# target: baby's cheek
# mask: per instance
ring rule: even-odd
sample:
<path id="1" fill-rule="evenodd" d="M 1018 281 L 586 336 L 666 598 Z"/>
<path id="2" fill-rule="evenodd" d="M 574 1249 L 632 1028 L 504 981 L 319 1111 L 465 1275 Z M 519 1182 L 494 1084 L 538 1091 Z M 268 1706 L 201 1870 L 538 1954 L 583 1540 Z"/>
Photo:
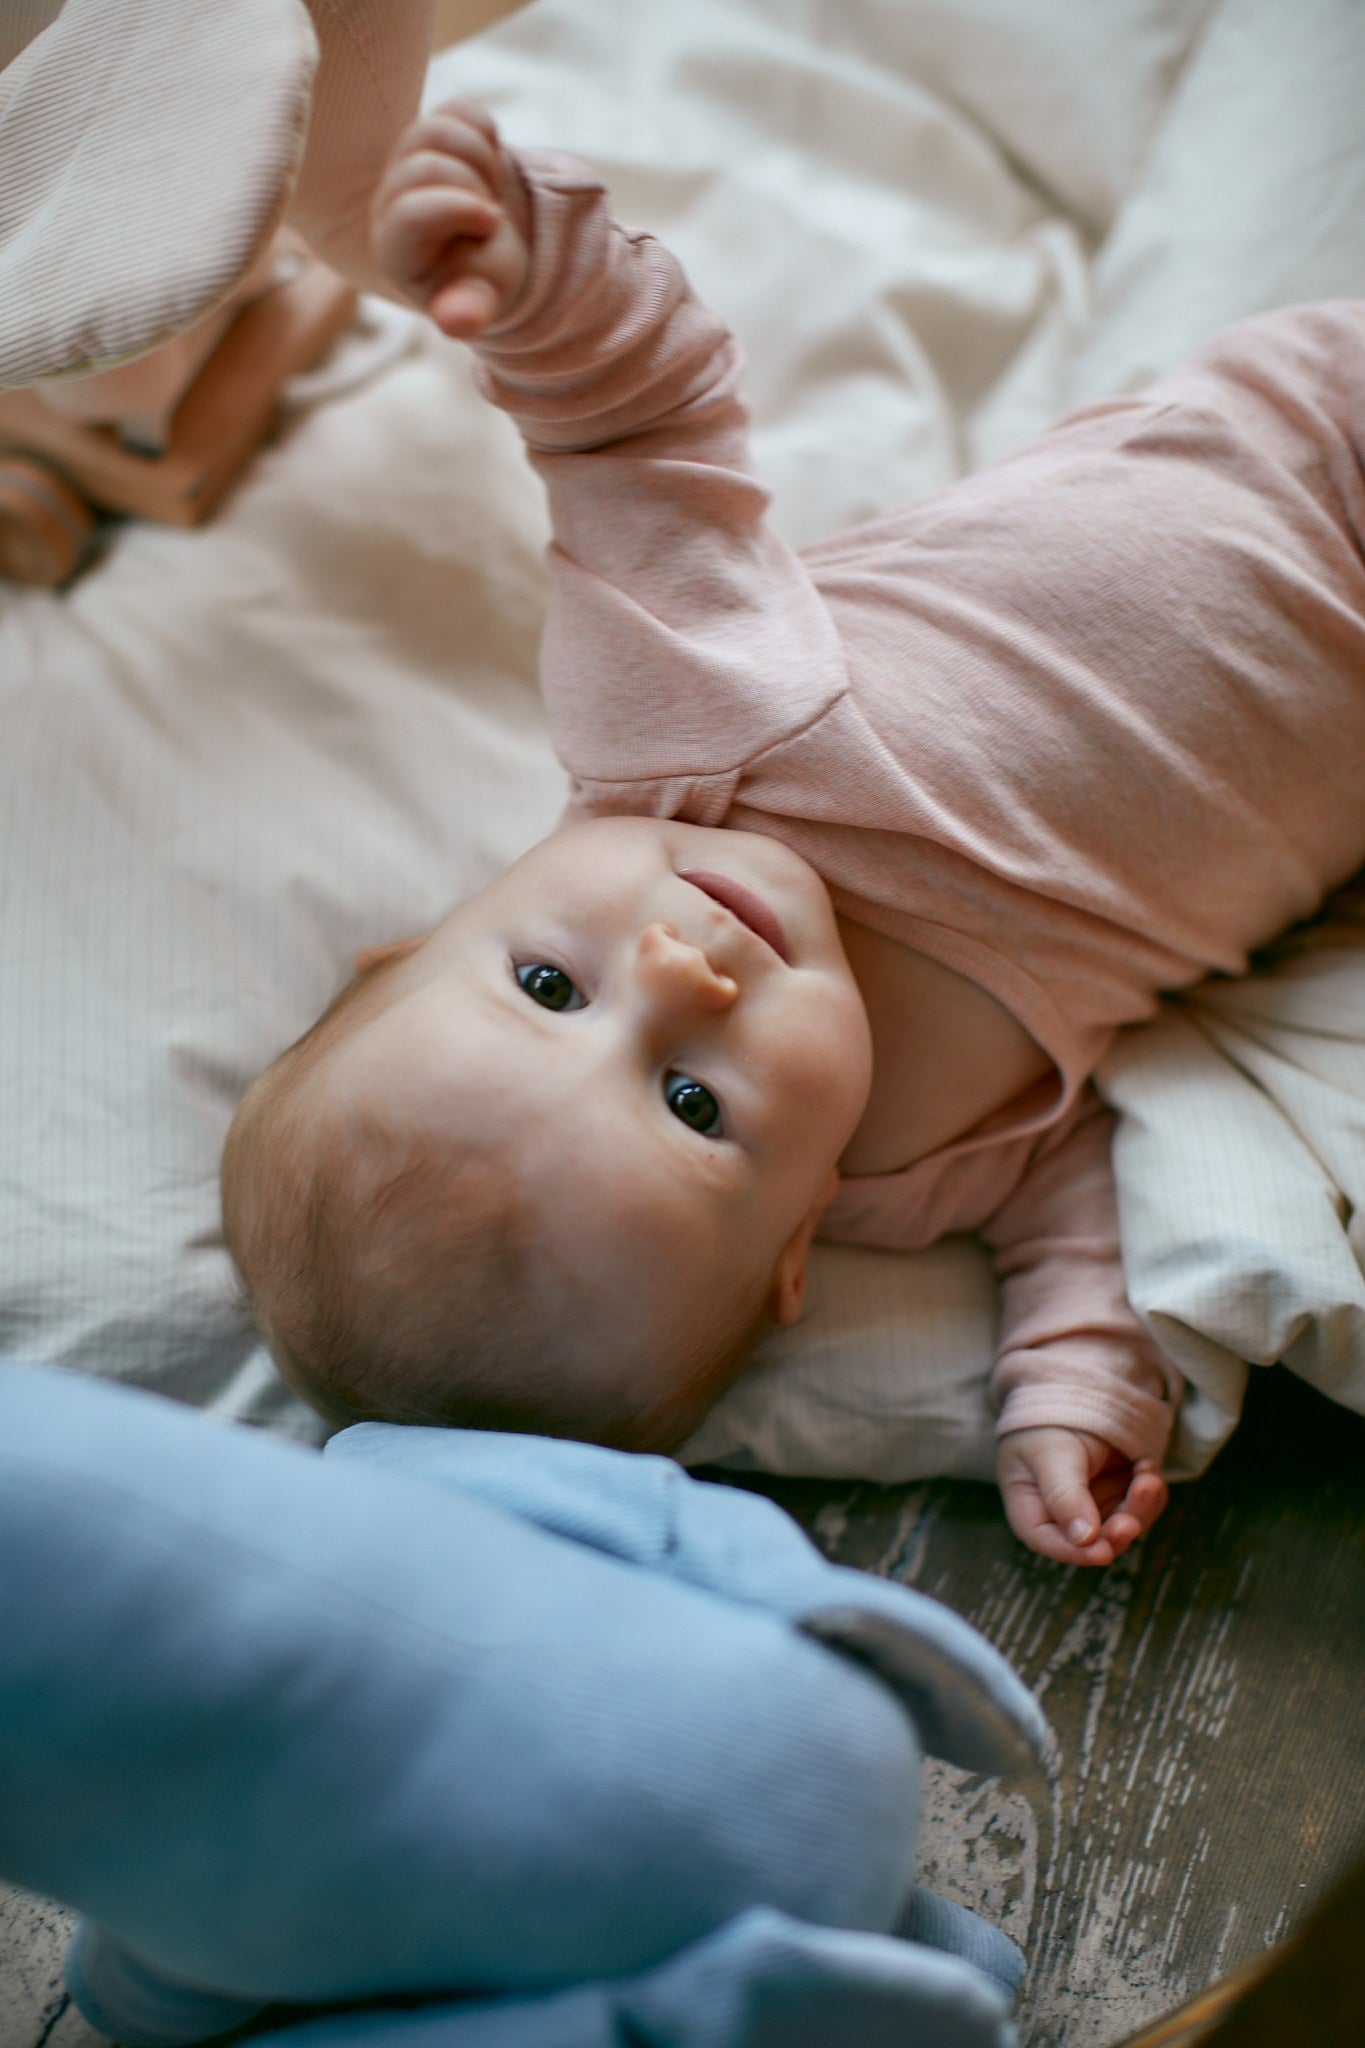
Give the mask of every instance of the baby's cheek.
<path id="1" fill-rule="evenodd" d="M 840 1150 L 864 1108 L 871 1082 L 871 1038 L 861 1002 L 854 1004 L 837 996 L 819 1003 L 811 1002 L 792 1020 L 786 1051 L 787 1086 L 794 1100 L 799 1099 L 812 1121 L 828 1128 L 829 1141 Z"/>
<path id="2" fill-rule="evenodd" d="M 832 994 L 821 1022 L 820 1037 L 824 1057 L 846 1084 L 851 1094 L 864 1100 L 871 1085 L 873 1060 L 871 1031 L 864 1002 L 852 981 L 846 986 L 841 983 Z"/>

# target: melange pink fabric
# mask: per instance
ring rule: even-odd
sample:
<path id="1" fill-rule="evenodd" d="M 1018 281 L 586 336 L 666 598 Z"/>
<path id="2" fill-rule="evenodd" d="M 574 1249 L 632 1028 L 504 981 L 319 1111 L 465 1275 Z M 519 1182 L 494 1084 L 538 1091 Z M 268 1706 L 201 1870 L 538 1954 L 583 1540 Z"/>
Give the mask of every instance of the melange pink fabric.
<path id="1" fill-rule="evenodd" d="M 1086 1081 L 1118 1028 L 1150 1015 L 1160 992 L 1246 967 L 1247 954 L 1365 862 L 1365 304 L 1303 307 L 1231 329 L 1146 393 L 1075 413 L 1032 446 L 934 497 L 797 555 L 765 524 L 766 491 L 748 470 L 738 348 L 654 239 L 611 224 L 596 180 L 572 159 L 527 153 L 535 220 L 532 274 L 517 306 L 480 345 L 485 393 L 516 417 L 549 494 L 555 538 L 542 678 L 558 749 L 585 809 L 674 816 L 779 836 L 814 864 L 840 912 L 956 968 L 998 998 L 1055 1061 L 1057 1078 L 905 1172 L 845 1181 L 824 1233 L 846 1241 L 915 1248 L 953 1230 L 979 1230 L 993 1248 L 1004 1291 L 995 1391 L 1001 1431 L 1044 1422 L 1091 1429 L 1128 1455 L 1161 1455 L 1180 1385 L 1125 1301 L 1106 1114 Z"/>

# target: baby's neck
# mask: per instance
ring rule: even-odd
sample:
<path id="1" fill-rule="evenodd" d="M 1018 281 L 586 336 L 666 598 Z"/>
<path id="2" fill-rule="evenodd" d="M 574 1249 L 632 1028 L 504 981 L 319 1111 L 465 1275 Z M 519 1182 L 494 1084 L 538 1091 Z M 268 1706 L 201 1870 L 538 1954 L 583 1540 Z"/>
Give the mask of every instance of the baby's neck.
<path id="1" fill-rule="evenodd" d="M 839 1164 L 844 1174 L 859 1175 L 893 1172 L 953 1142 L 1056 1069 L 1051 1059 L 998 1000 L 964 976 L 901 943 L 841 917 L 841 937 L 868 1012 L 873 1044 L 873 1083 L 866 1111 Z"/>

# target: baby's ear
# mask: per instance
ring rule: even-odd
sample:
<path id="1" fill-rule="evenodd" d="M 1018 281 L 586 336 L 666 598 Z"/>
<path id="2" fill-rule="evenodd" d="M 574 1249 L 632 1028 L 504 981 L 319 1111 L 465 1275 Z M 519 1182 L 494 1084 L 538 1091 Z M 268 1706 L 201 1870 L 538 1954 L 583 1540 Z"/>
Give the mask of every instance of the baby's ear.
<path id="1" fill-rule="evenodd" d="M 354 956 L 354 972 L 356 976 L 362 978 L 376 968 L 390 961 L 406 957 L 416 951 L 425 941 L 427 934 L 419 934 L 388 943 L 382 946 L 363 949 Z"/>
<path id="2" fill-rule="evenodd" d="M 798 1321 L 803 1304 L 810 1247 L 820 1220 L 838 1188 L 838 1169 L 832 1169 L 817 1198 L 780 1254 L 768 1300 L 769 1313 L 776 1326 L 785 1327 Z"/>

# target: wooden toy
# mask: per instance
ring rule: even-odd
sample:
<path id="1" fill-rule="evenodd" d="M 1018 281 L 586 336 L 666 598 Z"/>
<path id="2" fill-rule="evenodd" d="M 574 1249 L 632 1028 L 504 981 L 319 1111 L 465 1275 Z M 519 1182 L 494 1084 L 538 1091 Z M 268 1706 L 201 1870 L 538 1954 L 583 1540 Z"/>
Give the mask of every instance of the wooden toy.
<path id="1" fill-rule="evenodd" d="M 293 247 L 278 256 L 273 283 L 242 305 L 174 408 L 164 450 L 150 454 L 125 444 L 113 426 L 86 424 L 55 409 L 35 386 L 0 393 L 0 575 L 37 587 L 61 585 L 75 573 L 86 556 L 95 526 L 96 508 L 191 528 L 206 519 L 274 425 L 281 387 L 289 376 L 315 365 L 350 323 L 358 296 L 355 289 L 305 252 Z"/>

